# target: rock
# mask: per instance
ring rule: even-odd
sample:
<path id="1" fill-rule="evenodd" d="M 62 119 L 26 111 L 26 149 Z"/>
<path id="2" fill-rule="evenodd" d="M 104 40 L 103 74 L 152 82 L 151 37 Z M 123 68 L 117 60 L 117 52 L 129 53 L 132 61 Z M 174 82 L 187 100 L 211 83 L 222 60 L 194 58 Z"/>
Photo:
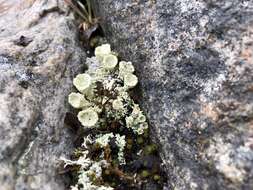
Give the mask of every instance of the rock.
<path id="1" fill-rule="evenodd" d="M 96 14 L 100 19 L 102 27 L 108 40 L 123 59 L 131 60 L 137 68 L 137 74 L 140 78 L 141 102 L 143 108 L 147 113 L 152 126 L 153 136 L 161 146 L 161 153 L 168 175 L 168 189 L 253 189 L 253 54 L 253 2 L 236 0 L 159 0 L 137 1 L 125 0 L 96 0 L 94 4 Z"/>
<path id="2" fill-rule="evenodd" d="M 60 156 L 66 156 L 73 151 L 72 138 L 70 131 L 64 125 L 65 114 L 68 108 L 68 104 L 66 98 L 72 87 L 72 79 L 81 70 L 81 63 L 85 56 L 79 46 L 76 27 L 73 16 L 67 16 L 68 8 L 62 1 L 54 0 L 43 0 L 39 1 L 31 0 L 10 0 L 6 1 L 0 0 L 0 73 L 0 148 L 0 178 L 1 190 L 13 190 L 34 189 L 52 190 L 65 189 L 65 185 L 69 182 L 59 174 L 59 160 Z"/>

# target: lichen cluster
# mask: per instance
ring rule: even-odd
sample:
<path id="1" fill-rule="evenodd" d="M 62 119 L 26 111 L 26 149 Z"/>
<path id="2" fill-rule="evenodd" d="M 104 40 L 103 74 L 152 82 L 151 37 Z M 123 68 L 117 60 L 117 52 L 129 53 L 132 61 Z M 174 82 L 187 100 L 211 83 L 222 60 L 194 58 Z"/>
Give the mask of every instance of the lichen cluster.
<path id="1" fill-rule="evenodd" d="M 118 65 L 118 59 L 114 52 L 112 52 L 109 44 L 105 44 L 95 48 L 95 58 L 100 63 L 94 68 L 88 69 L 86 73 L 77 75 L 72 82 L 79 92 L 70 94 L 68 100 L 73 107 L 81 110 L 78 114 L 78 119 L 84 127 L 102 128 L 107 126 L 109 122 L 116 120 L 132 130 L 139 135 L 144 133 L 144 130 L 148 128 L 145 115 L 142 112 L 138 104 L 135 104 L 128 92 L 128 90 L 136 86 L 138 82 L 138 78 L 133 74 L 134 68 L 131 62 L 120 61 Z"/>
<path id="2" fill-rule="evenodd" d="M 130 90 L 137 85 L 138 79 L 134 73 L 135 69 L 131 62 L 119 61 L 116 53 L 112 52 L 109 44 L 105 44 L 95 48 L 95 56 L 87 59 L 89 67 L 85 73 L 79 74 L 74 78 L 73 83 L 77 91 L 71 93 L 68 97 L 69 102 L 78 112 L 77 117 L 83 128 L 88 128 L 97 131 L 83 138 L 83 142 L 81 146 L 76 152 L 77 157 L 73 160 L 62 158 L 65 163 L 65 167 L 72 166 L 76 166 L 78 171 L 77 180 L 77 184 L 72 186 L 72 190 L 111 190 L 114 183 L 109 180 L 104 179 L 107 174 L 113 176 L 119 176 L 119 178 L 136 182 L 136 178 L 127 175 L 121 170 L 126 164 L 126 157 L 125 153 L 131 151 L 133 138 L 142 139 L 143 144 L 143 137 L 148 130 L 148 124 L 145 116 L 138 104 L 134 102 L 130 95 Z M 144 150 L 136 148 L 135 153 L 140 156 Z"/>

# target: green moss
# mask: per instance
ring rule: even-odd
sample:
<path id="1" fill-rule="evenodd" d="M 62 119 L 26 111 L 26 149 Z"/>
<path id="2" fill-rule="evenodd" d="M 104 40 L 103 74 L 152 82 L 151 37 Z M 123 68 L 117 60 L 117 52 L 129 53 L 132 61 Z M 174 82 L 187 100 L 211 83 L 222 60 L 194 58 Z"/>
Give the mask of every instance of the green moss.
<path id="1" fill-rule="evenodd" d="M 143 170 L 141 174 L 141 175 L 143 178 L 147 178 L 150 174 L 147 170 Z"/>
<path id="2" fill-rule="evenodd" d="M 156 150 L 157 152 L 157 146 L 155 144 L 151 144 L 151 145 L 146 146 L 144 151 L 146 155 L 148 155 L 153 154 Z"/>
<path id="3" fill-rule="evenodd" d="M 160 176 L 156 174 L 156 175 L 153 176 L 153 179 L 156 181 L 160 180 L 162 178 Z"/>
<path id="4" fill-rule="evenodd" d="M 139 144 L 143 144 L 144 143 L 144 139 L 142 137 L 138 137 L 137 140 L 138 145 Z"/>

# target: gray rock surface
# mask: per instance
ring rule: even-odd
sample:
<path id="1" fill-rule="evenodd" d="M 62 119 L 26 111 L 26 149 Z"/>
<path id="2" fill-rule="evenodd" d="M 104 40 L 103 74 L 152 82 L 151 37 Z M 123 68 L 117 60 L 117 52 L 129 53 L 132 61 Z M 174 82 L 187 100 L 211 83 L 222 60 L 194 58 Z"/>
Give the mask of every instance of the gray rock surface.
<path id="1" fill-rule="evenodd" d="M 58 168 L 58 161 L 59 157 L 68 154 L 73 150 L 72 144 L 71 135 L 64 125 L 64 119 L 68 104 L 66 98 L 72 87 L 72 79 L 81 68 L 81 63 L 85 56 L 79 47 L 76 28 L 73 16 L 66 16 L 68 10 L 63 1 L 53 0 L 7 0 L 0 0 L 0 102 L 0 190 L 27 190 L 34 189 L 52 190 L 65 189 L 65 184 L 68 183 L 59 173 Z"/>
<path id="2" fill-rule="evenodd" d="M 118 0 L 95 0 L 95 11 L 100 20 L 106 36 L 113 47 L 124 59 L 132 61 L 137 69 L 137 73 L 140 78 L 140 86 L 142 98 L 141 104 L 148 115 L 153 131 L 153 136 L 161 145 L 161 154 L 168 173 L 168 189 L 188 190 L 193 189 L 243 189 L 248 190 L 253 189 L 253 1 L 247 0 Z"/>

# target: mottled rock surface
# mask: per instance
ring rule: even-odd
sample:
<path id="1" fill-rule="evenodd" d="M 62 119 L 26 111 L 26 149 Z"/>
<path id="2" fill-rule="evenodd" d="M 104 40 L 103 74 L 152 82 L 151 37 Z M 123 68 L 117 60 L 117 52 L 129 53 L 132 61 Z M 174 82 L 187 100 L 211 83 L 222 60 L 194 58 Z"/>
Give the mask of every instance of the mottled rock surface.
<path id="1" fill-rule="evenodd" d="M 248 190 L 253 189 L 253 1 L 247 0 L 118 0 L 96 0 L 95 7 L 97 16 L 99 17 L 106 36 L 117 52 L 127 60 L 132 60 L 137 69 L 137 73 L 140 78 L 140 88 L 142 92 L 142 105 L 148 114 L 153 131 L 153 136 L 161 145 L 161 155 L 165 163 L 168 174 L 168 189 L 188 190 L 193 189 L 243 189 Z"/>
<path id="2" fill-rule="evenodd" d="M 68 11 L 66 6 L 63 1 L 51 0 L 0 0 L 0 103 L 0 190 L 27 190 L 34 189 L 53 190 L 64 189 L 67 182 L 60 176 L 57 170 L 58 164 L 58 158 L 67 154 L 72 151 L 71 135 L 64 126 L 64 119 L 67 107 L 66 97 L 72 87 L 72 79 L 81 68 L 81 62 L 84 58 L 83 52 L 79 47 L 76 28 L 73 17 L 66 15 Z"/>

